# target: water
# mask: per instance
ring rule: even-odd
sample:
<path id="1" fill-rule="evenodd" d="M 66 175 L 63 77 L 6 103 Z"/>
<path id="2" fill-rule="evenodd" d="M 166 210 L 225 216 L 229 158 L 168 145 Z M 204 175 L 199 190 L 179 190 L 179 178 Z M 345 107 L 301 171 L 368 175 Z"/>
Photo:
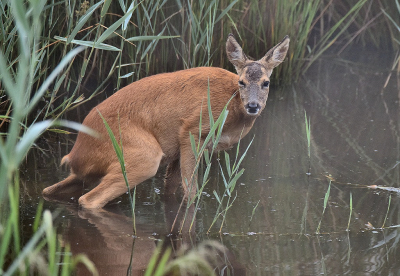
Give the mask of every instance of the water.
<path id="1" fill-rule="evenodd" d="M 204 191 L 194 227 L 195 233 L 171 242 L 177 252 L 184 242 L 193 248 L 203 241 L 216 240 L 225 246 L 234 257 L 232 261 L 239 275 L 267 275 L 398 275 L 400 271 L 400 216 L 399 193 L 366 187 L 372 185 L 399 188 L 400 146 L 400 94 L 395 73 L 384 90 L 384 85 L 389 73 L 388 66 L 380 68 L 381 59 L 361 60 L 351 63 L 339 60 L 325 59 L 318 64 L 302 79 L 288 87 L 272 91 L 266 108 L 251 132 L 242 142 L 242 152 L 254 136 L 254 140 L 242 165 L 245 171 L 236 188 L 237 197 L 227 214 L 226 221 L 219 234 L 220 219 L 207 235 L 217 209 L 217 202 L 213 194 L 214 190 L 220 193 L 223 187 L 216 158 L 210 182 Z M 85 252 L 94 262 L 102 275 L 125 275 L 133 253 L 133 275 L 141 275 L 159 242 L 168 233 L 176 205 L 163 197 L 163 169 L 156 177 L 139 185 L 137 189 L 136 218 L 137 238 L 133 238 L 132 221 L 127 194 L 116 200 L 103 213 L 79 210 L 75 198 L 65 199 L 70 203 L 45 202 L 45 208 L 61 211 L 56 220 L 61 240 L 70 243 L 73 253 Z M 58 167 L 59 160 L 71 148 L 74 138 L 50 137 L 38 143 L 45 151 L 32 151 L 21 174 L 23 184 L 22 213 L 24 237 L 29 238 L 35 207 L 41 198 L 41 190 L 66 176 L 69 172 Z M 305 111 L 310 122 L 311 136 L 310 158 L 308 152 L 305 119 Z M 325 212 L 324 199 L 330 182 L 331 186 Z M 78 275 L 87 275 L 81 267 Z M 350 196 L 352 196 L 352 210 L 350 210 Z"/>

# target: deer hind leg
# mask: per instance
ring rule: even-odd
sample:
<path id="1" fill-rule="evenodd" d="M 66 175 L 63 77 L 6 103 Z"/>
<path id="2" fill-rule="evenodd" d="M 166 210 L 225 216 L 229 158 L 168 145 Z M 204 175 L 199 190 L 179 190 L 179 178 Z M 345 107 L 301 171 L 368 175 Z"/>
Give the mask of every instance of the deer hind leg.
<path id="1" fill-rule="evenodd" d="M 81 179 L 79 179 L 77 175 L 73 173 L 71 173 L 67 178 L 53 185 L 46 188 L 42 191 L 42 195 L 49 198 L 54 197 L 60 196 L 64 194 L 71 194 L 77 191 L 82 187 L 82 183 L 83 183 Z"/>
<path id="2" fill-rule="evenodd" d="M 141 133 L 141 139 L 138 141 L 138 137 L 132 138 L 136 140 L 127 141 L 126 146 L 124 143 L 124 156 L 127 176 L 130 188 L 134 187 L 138 184 L 155 175 L 158 169 L 163 155 L 162 149 L 154 137 Z M 110 201 L 127 192 L 127 187 L 121 170 L 121 166 L 116 158 L 107 173 L 96 187 L 79 198 L 79 204 L 83 207 L 89 209 L 98 208 L 102 208 Z"/>
<path id="3" fill-rule="evenodd" d="M 165 190 L 165 195 L 167 196 L 171 196 L 175 194 L 179 186 L 180 186 L 182 182 L 180 166 L 180 161 L 181 160 L 177 159 L 168 164 L 166 171 L 164 182 Z"/>

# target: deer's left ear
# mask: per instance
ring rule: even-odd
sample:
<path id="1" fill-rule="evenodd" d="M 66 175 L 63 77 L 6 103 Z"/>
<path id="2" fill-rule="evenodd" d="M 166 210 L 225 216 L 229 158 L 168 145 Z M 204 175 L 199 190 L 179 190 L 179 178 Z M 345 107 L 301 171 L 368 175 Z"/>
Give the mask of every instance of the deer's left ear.
<path id="1" fill-rule="evenodd" d="M 226 50 L 228 58 L 233 65 L 234 65 L 237 72 L 240 75 L 246 63 L 247 58 L 242 49 L 232 34 L 229 34 L 228 37 L 226 44 Z"/>
<path id="2" fill-rule="evenodd" d="M 261 63 L 267 68 L 273 69 L 274 68 L 284 61 L 285 58 L 288 51 L 289 45 L 290 40 L 288 36 L 285 36 L 283 40 L 275 46 L 269 50 L 265 56 L 261 59 L 258 61 Z"/>

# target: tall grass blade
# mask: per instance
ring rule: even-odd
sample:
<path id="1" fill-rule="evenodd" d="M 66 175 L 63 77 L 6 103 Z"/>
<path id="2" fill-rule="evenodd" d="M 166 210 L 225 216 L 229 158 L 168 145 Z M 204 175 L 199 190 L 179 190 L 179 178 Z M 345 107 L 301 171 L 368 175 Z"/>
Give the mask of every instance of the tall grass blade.
<path id="1" fill-rule="evenodd" d="M 120 49 L 114 46 L 108 44 L 102 43 L 97 43 L 92 41 L 76 40 L 72 40 L 71 43 L 74 44 L 87 47 L 94 48 L 102 50 L 111 51 L 121 51 Z M 61 41 L 67 41 L 67 39 L 62 37 L 56 36 L 54 38 Z"/>
<path id="2" fill-rule="evenodd" d="M 161 251 L 162 245 L 161 247 L 161 242 L 160 244 L 156 249 L 152 255 L 149 262 L 144 275 L 145 276 L 164 275 L 159 273 L 164 270 L 165 271 L 166 262 L 165 261 L 166 259 L 167 261 L 171 254 L 171 249 L 169 248 L 164 252 Z M 162 262 L 158 263 L 157 262 L 161 253 L 162 255 L 161 260 L 163 260 Z M 159 274 L 154 274 L 157 273 Z"/>
<path id="3" fill-rule="evenodd" d="M 311 58 L 309 63 L 304 70 L 307 70 L 315 60 L 321 56 L 328 48 L 332 46 L 334 42 L 338 39 L 338 37 L 344 33 L 353 21 L 356 16 L 357 16 L 358 12 L 367 1 L 368 0 L 360 0 L 354 5 L 353 5 L 349 12 L 342 17 L 321 39 L 318 46 L 318 51 L 314 50 L 315 54 Z M 352 17 L 348 22 L 343 25 L 343 23 L 348 17 Z M 337 30 L 341 27 L 341 28 L 338 32 Z"/>
<path id="4" fill-rule="evenodd" d="M 132 16 L 132 13 L 130 13 L 131 9 L 132 11 L 136 9 L 136 7 L 134 7 L 134 1 L 132 1 L 132 2 L 128 9 L 128 12 L 127 12 L 129 15 L 125 20 L 121 27 L 122 31 L 126 31 L 128 24 Z M 125 13 L 125 7 L 123 4 L 123 10 Z"/>
<path id="5" fill-rule="evenodd" d="M 19 166 L 20 163 L 23 159 L 33 144 L 36 139 L 48 128 L 52 125 L 52 121 L 48 120 L 36 123 L 28 128 L 27 132 L 25 133 L 19 142 L 16 147 L 16 156 L 15 166 Z"/>
<path id="6" fill-rule="evenodd" d="M 353 209 L 353 205 L 352 194 L 350 191 L 350 195 L 349 210 L 350 208 L 349 215 L 348 224 L 346 230 L 347 231 L 349 231 L 349 228 L 351 220 Z"/>
<path id="7" fill-rule="evenodd" d="M 325 212 L 327 205 L 330 193 L 331 185 L 331 180 L 329 180 L 329 185 L 327 190 L 325 194 L 324 201 L 323 209 L 320 221 L 319 222 L 316 232 L 316 234 L 319 234 L 320 232 L 320 228 L 322 220 L 322 218 Z"/>
<path id="8" fill-rule="evenodd" d="M 219 18 L 215 19 L 214 24 L 220 21 L 224 16 L 228 14 L 228 13 L 238 1 L 239 0 L 235 0 L 231 2 L 221 13 L 218 17 Z"/>
<path id="9" fill-rule="evenodd" d="M 28 114 L 39 101 L 47 90 L 47 89 L 57 76 L 61 73 L 65 66 L 67 66 L 76 55 L 85 49 L 82 47 L 78 47 L 69 52 L 61 61 L 51 73 L 35 94 L 31 101 L 30 102 L 27 109 Z"/>
<path id="10" fill-rule="evenodd" d="M 88 9 L 84 16 L 82 16 L 73 30 L 66 40 L 66 43 L 67 45 L 72 42 L 77 34 L 82 28 L 84 24 L 88 21 L 94 12 L 100 5 L 104 3 L 104 0 L 102 0 L 92 6 Z"/>
<path id="11" fill-rule="evenodd" d="M 118 0 L 119 3 L 121 8 L 124 13 L 126 12 L 126 7 L 124 1 L 125 0 Z M 134 1 L 133 0 L 131 5 L 133 5 Z"/>
<path id="12" fill-rule="evenodd" d="M 306 134 L 308 150 L 308 156 L 310 159 L 311 155 L 311 150 L 310 152 L 311 144 L 311 134 L 310 123 L 310 119 L 307 118 L 307 115 L 305 110 L 305 118 Z"/>
<path id="13" fill-rule="evenodd" d="M 32 34 L 31 30 L 29 26 L 28 17 L 26 16 L 27 12 L 25 8 L 26 7 L 23 0 L 16 0 L 12 3 L 11 7 L 12 15 L 13 13 L 15 23 L 18 30 L 21 50 L 21 54 L 23 54 L 27 56 L 30 54 L 30 44 L 26 43 L 25 39 L 27 39 L 32 38 Z"/>
<path id="14" fill-rule="evenodd" d="M 225 151 L 224 150 L 225 159 L 226 169 L 228 173 L 228 176 L 231 177 L 232 175 L 232 173 L 230 165 L 231 164 L 229 154 Z"/>
<path id="15" fill-rule="evenodd" d="M 235 176 L 229 181 L 229 187 L 228 185 L 230 193 L 232 193 L 232 192 L 236 185 L 238 179 L 243 175 L 244 171 L 243 167 L 239 172 L 237 172 Z"/>
<path id="16" fill-rule="evenodd" d="M 305 206 L 303 210 L 301 221 L 301 234 L 306 234 L 307 232 L 307 222 L 308 206 L 308 199 L 309 201 L 308 194 L 308 190 L 307 192 L 306 201 Z"/>
<path id="17" fill-rule="evenodd" d="M 15 82 L 14 84 L 13 78 L 9 72 L 10 68 L 8 67 L 7 66 L 7 62 L 2 52 L 0 50 L 0 74 L 1 80 L 5 87 L 5 91 L 10 99 L 14 102 L 18 102 L 18 99 L 20 99 L 20 92 L 16 90 L 14 94 L 13 92 L 16 86 L 17 86 Z"/>
<path id="18" fill-rule="evenodd" d="M 159 261 L 156 269 L 154 273 L 154 276 L 160 276 L 164 275 L 164 273 L 166 269 L 167 263 L 170 258 L 171 252 L 172 251 L 171 248 L 167 248 L 163 254 L 160 261 Z"/>
<path id="19" fill-rule="evenodd" d="M 249 222 L 251 222 L 254 216 L 256 210 L 261 200 L 259 200 L 254 207 L 252 211 L 252 212 Z"/>
<path id="20" fill-rule="evenodd" d="M 388 206 L 387 209 L 385 217 L 381 228 L 384 228 L 386 221 L 388 217 L 389 209 L 390 211 L 391 199 L 391 194 L 389 194 Z"/>
<path id="21" fill-rule="evenodd" d="M 138 41 L 155 40 L 164 39 L 177 38 L 181 36 L 164 36 L 158 35 L 156 36 L 139 36 L 128 38 L 127 37 L 126 41 L 130 41 L 130 42 L 134 41 Z"/>
<path id="22" fill-rule="evenodd" d="M 248 151 L 254 140 L 254 137 L 253 137 L 246 149 L 239 159 L 239 161 L 234 165 L 235 171 L 238 169 L 244 158 L 247 154 Z M 239 148 L 236 150 L 239 151 Z"/>
<path id="23" fill-rule="evenodd" d="M 105 32 L 96 40 L 95 45 L 96 46 L 104 41 L 118 28 L 123 24 L 126 19 L 130 17 L 134 10 L 135 9 L 131 9 L 127 11 L 124 16 L 123 16 L 117 21 L 107 28 Z"/>
<path id="24" fill-rule="evenodd" d="M 107 13 L 109 8 L 112 1 L 113 0 L 105 0 L 104 3 L 104 4 L 101 10 L 101 18 L 103 18 L 106 14 Z"/>
<path id="25" fill-rule="evenodd" d="M 41 221 L 41 216 L 43 209 L 43 201 L 41 200 L 38 205 L 37 210 L 36 208 L 36 213 L 34 222 L 32 226 L 33 231 L 35 232 L 37 231 Z"/>
<path id="26" fill-rule="evenodd" d="M 389 18 L 389 19 L 393 24 L 398 31 L 400 32 L 400 27 L 397 23 L 386 11 L 382 9 L 382 11 L 385 15 L 385 16 Z M 399 2 L 396 0 L 397 5 L 399 5 Z M 399 8 L 399 14 L 400 12 L 400 6 Z"/>
<path id="27" fill-rule="evenodd" d="M 115 152 L 119 161 L 124 179 L 127 189 L 131 205 L 131 208 L 133 220 L 133 227 L 134 235 L 136 235 L 135 211 L 136 187 L 135 189 L 134 187 L 134 192 L 133 196 L 132 196 L 128 178 L 127 176 L 125 160 L 124 159 L 123 147 L 122 142 L 122 137 L 119 144 L 112 130 L 106 120 L 98 110 L 98 112 L 106 128 L 107 132 L 108 133 Z M 120 133 L 119 133 L 121 138 L 121 131 L 119 128 Z"/>
<path id="28" fill-rule="evenodd" d="M 192 150 L 195 156 L 194 156 L 197 161 L 198 158 L 198 154 L 196 146 L 196 142 L 194 137 L 191 132 L 190 134 L 189 132 L 190 139 Z"/>

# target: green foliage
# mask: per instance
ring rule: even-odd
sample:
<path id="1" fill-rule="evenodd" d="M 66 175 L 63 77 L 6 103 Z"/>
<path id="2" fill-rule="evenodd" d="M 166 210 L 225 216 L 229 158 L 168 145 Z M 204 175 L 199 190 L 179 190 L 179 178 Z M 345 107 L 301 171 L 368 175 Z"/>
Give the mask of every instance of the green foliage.
<path id="1" fill-rule="evenodd" d="M 0 268 L 4 275 L 11 275 L 18 271 L 23 274 L 30 270 L 36 270 L 47 275 L 69 275 L 78 262 L 83 262 L 92 272 L 96 274 L 93 264 L 83 256 L 70 257 L 68 246 L 62 249 L 52 224 L 52 215 L 45 210 L 43 221 L 35 220 L 34 227 L 35 232 L 33 236 L 25 245 L 21 244 L 19 224 L 19 185 L 17 169 L 37 138 L 46 130 L 53 125 L 67 126 L 93 135 L 94 132 L 78 124 L 70 122 L 46 120 L 32 123 L 28 126 L 24 123 L 47 91 L 51 84 L 61 76 L 62 80 L 69 71 L 65 69 L 84 48 L 78 47 L 65 54 L 58 65 L 38 85 L 34 84 L 43 74 L 40 68 L 43 64 L 43 59 L 46 55 L 45 48 L 41 48 L 39 36 L 41 31 L 42 13 L 47 8 L 44 0 L 26 2 L 22 1 L 16 1 L 6 2 L 7 9 L 2 2 L 2 13 L 9 17 L 4 21 L 11 25 L 8 18 L 12 18 L 15 23 L 14 30 L 15 41 L 11 41 L 19 51 L 0 51 L 0 74 L 4 90 L 10 103 L 11 116 L 3 116 L 9 120 L 7 137 L 0 137 L 0 201 L 2 206 L 8 206 L 7 210 L 1 212 L 0 223 L 0 235 L 2 242 L 0 248 Z M 111 33 L 104 32 L 95 43 L 99 43 Z M 124 20 L 120 20 L 109 28 L 117 29 Z M 61 260 L 60 253 L 64 254 L 64 262 L 61 270 L 58 266 Z M 46 257 L 42 256 L 41 251 L 45 246 L 48 253 Z M 38 208 L 37 217 L 41 217 L 42 208 Z M 3 36 L 6 32 L 2 24 Z"/>
<path id="2" fill-rule="evenodd" d="M 26 275 L 27 271 L 36 271 L 41 275 L 70 275 L 76 267 L 78 263 L 84 264 L 89 271 L 94 275 L 98 275 L 97 271 L 93 264 L 85 255 L 79 254 L 72 257 L 68 246 L 62 247 L 59 241 L 52 222 L 53 220 L 52 214 L 47 210 L 42 213 L 42 209 L 38 208 L 36 212 L 36 219 L 33 227 L 34 233 L 27 243 L 21 248 L 21 243 L 19 219 L 19 182 L 17 177 L 14 182 L 16 184 L 8 186 L 9 211 L 4 223 L 0 223 L 0 236 L 1 240 L 0 249 L 0 275 L 9 276 L 14 275 L 18 272 L 21 275 Z M 7 262 L 11 263 L 8 267 L 4 267 Z M 45 247 L 47 253 L 43 252 Z"/>
<path id="3" fill-rule="evenodd" d="M 100 112 L 101 111 L 97 111 L 102 119 L 111 140 L 111 142 L 116 153 L 119 162 L 121 167 L 121 169 L 127 189 L 128 192 L 131 205 L 131 209 L 133 218 L 133 234 L 136 235 L 135 213 L 136 193 L 136 186 L 134 189 L 133 196 L 131 193 L 128 179 L 126 170 L 126 166 L 123 151 L 123 146 L 122 139 L 118 142 L 115 136 L 107 122 Z M 121 133 L 119 133 L 119 137 L 121 137 Z"/>
<path id="4" fill-rule="evenodd" d="M 349 231 L 350 224 L 353 210 L 353 199 L 351 191 L 350 194 L 349 209 L 350 209 L 349 214 L 348 224 L 346 230 L 347 231 Z"/>
<path id="5" fill-rule="evenodd" d="M 350 0 L 337 1 L 325 0 L 298 1 L 292 0 L 240 0 L 230 1 L 224 0 L 176 1 L 158 0 L 134 1 L 117 1 L 103 0 L 92 5 L 87 1 L 17 0 L 13 1 L 0 1 L 0 81 L 0 98 L 5 109 L 0 115 L 1 125 L 6 125 L 8 131 L 0 137 L 0 235 L 2 242 L 0 246 L 0 269 L 4 269 L 5 262 L 14 261 L 5 273 L 11 274 L 30 262 L 39 270 L 46 269 L 47 273 L 68 275 L 78 260 L 90 267 L 91 263 L 81 256 L 71 258 L 67 248 L 61 249 L 51 224 L 51 215 L 45 211 L 43 220 L 37 219 L 34 224 L 35 234 L 26 245 L 22 245 L 19 237 L 18 180 L 17 169 L 37 138 L 50 127 L 56 125 L 66 126 L 93 134 L 89 129 L 63 121 L 55 121 L 67 111 L 93 98 L 113 79 L 117 88 L 149 74 L 200 66 L 229 66 L 225 54 L 225 40 L 228 33 L 233 32 L 239 36 L 246 52 L 258 58 L 288 34 L 292 41 L 287 61 L 275 70 L 274 77 L 281 82 L 295 80 L 319 57 L 334 45 L 341 45 L 341 51 L 351 42 L 358 41 L 365 45 L 372 42 L 377 48 L 399 41 L 399 1 L 385 0 L 380 1 Z M 213 224 L 222 217 L 221 228 L 227 212 L 235 199 L 234 190 L 237 181 L 243 172 L 239 167 L 245 153 L 239 158 L 237 146 L 234 164 L 229 155 L 224 153 L 225 167 L 219 163 L 225 189 L 222 194 L 214 193 L 219 205 Z M 206 168 L 195 199 L 198 205 L 210 171 L 212 153 L 218 143 L 228 111 L 224 109 L 220 117 L 213 122 L 210 104 L 208 109 L 211 126 L 210 134 L 202 144 L 196 144 L 196 137 L 191 137 L 193 151 L 199 161 L 204 157 Z M 64 263 L 72 262 L 73 266 L 65 266 L 59 271 L 55 253 L 64 250 Z M 85 85 L 90 79 L 98 82 L 96 88 L 88 90 Z M 37 254 L 45 245 L 49 248 L 49 256 Z M 14 253 L 13 260 L 6 260 L 10 245 Z M 209 141 L 214 145 L 210 150 L 205 147 Z M 325 210 L 330 189 L 330 185 L 324 203 Z M 41 258 L 31 259 L 35 254 Z M 37 217 L 41 217 L 39 207 Z"/>
<path id="6" fill-rule="evenodd" d="M 381 228 L 384 228 L 385 226 L 386 221 L 388 217 L 389 212 L 391 203 L 391 196 L 389 193 L 389 197 L 387 210 L 383 223 Z"/>
<path id="7" fill-rule="evenodd" d="M 212 155 L 217 152 L 217 148 L 220 141 L 224 125 L 229 112 L 228 107 L 231 98 L 224 107 L 216 121 L 213 116 L 210 98 L 210 87 L 208 87 L 207 108 L 210 127 L 210 130 L 204 141 L 201 139 L 202 135 L 202 123 L 203 114 L 200 115 L 199 130 L 199 137 L 196 139 L 191 133 L 190 136 L 192 150 L 196 160 L 195 172 L 192 174 L 195 178 L 199 172 L 199 167 L 203 159 L 205 163 L 205 169 L 201 179 L 203 180 L 199 183 L 194 179 L 187 180 L 189 190 L 194 188 L 194 185 L 197 185 L 197 192 L 194 198 L 190 198 L 188 201 L 188 207 L 195 202 L 195 215 L 198 209 L 204 189 L 207 183 L 212 164 Z M 223 165 L 219 164 L 220 169 L 225 189 L 225 191 L 219 196 L 215 190 L 213 193 L 218 202 L 218 206 L 216 214 L 210 228 L 214 225 L 219 217 L 222 216 L 222 221 L 220 227 L 220 232 L 225 221 L 226 214 L 230 207 L 231 207 L 236 196 L 233 196 L 234 189 L 239 178 L 243 173 L 245 169 L 239 169 L 242 162 L 251 144 L 251 141 L 247 148 L 239 159 L 239 153 L 240 141 L 237 145 L 235 159 L 232 165 L 230 159 L 228 152 L 224 152 L 225 160 L 225 168 L 228 177 L 225 176 Z M 194 214 L 192 224 L 193 224 L 195 218 Z"/>
<path id="8" fill-rule="evenodd" d="M 320 233 L 320 229 L 323 215 L 324 215 L 328 202 L 329 196 L 330 196 L 331 184 L 331 180 L 329 180 L 329 183 L 328 188 L 325 194 L 324 201 L 323 209 L 321 218 L 318 225 L 316 232 L 316 234 L 319 234 Z"/>
<path id="9" fill-rule="evenodd" d="M 171 255 L 171 248 L 168 248 L 162 252 L 160 245 L 153 254 L 145 273 L 145 276 L 149 276 L 151 275 L 158 276 L 167 275 L 171 276 L 190 275 L 202 275 L 206 276 L 221 275 L 231 275 L 231 270 L 229 256 L 225 255 L 228 253 L 226 247 L 216 241 L 204 241 L 197 246 L 197 247 L 190 250 L 185 250 L 185 248 L 181 248 L 178 252 L 176 258 L 167 262 Z"/>
<path id="10" fill-rule="evenodd" d="M 310 118 L 307 119 L 307 115 L 305 111 L 305 123 L 306 133 L 307 143 L 308 153 L 308 157 L 311 158 L 311 131 Z"/>
<path id="11" fill-rule="evenodd" d="M 18 54 L 13 50 L 19 44 L 17 26 L 13 19 L 20 19 L 25 23 L 19 24 L 25 34 L 28 25 L 40 26 L 43 21 L 43 28 L 35 28 L 36 35 L 41 35 L 41 40 L 34 53 L 39 61 L 34 69 L 35 77 L 30 80 L 35 88 L 41 86 L 49 73 L 48 68 L 54 68 L 77 45 L 82 45 L 87 47 L 80 56 L 68 64 L 64 74 L 55 75 L 54 86 L 47 86 L 36 98 L 41 104 L 35 119 L 44 118 L 57 118 L 68 110 L 93 98 L 113 79 L 116 83 L 116 88 L 148 75 L 163 72 L 201 66 L 211 66 L 227 67 L 231 66 L 225 57 L 225 43 L 228 33 L 232 32 L 239 36 L 244 49 L 250 56 L 261 58 L 267 50 L 288 34 L 292 41 L 287 61 L 274 70 L 275 81 L 284 82 L 297 79 L 323 53 L 332 46 L 342 44 L 342 51 L 350 42 L 357 41 L 367 44 L 371 41 L 378 47 L 390 44 L 391 38 L 398 39 L 396 24 L 399 25 L 396 1 L 386 0 L 380 1 L 350 0 L 342 1 L 320 0 L 303 1 L 291 0 L 278 1 L 242 0 L 229 1 L 223 0 L 178 1 L 166 0 L 151 0 L 139 2 L 125 1 L 101 1 L 92 5 L 87 1 L 43 1 L 36 6 L 41 10 L 41 22 L 32 22 L 24 21 L 22 8 L 13 13 L 8 1 L 0 2 L 0 41 L 5 42 L 0 46 L 4 58 L 10 66 L 10 78 L 17 72 L 19 61 Z M 86 85 L 90 80 L 98 83 L 97 87 L 87 90 Z M 27 50 L 29 43 L 22 47 Z"/>
<path id="12" fill-rule="evenodd" d="M 167 262 L 171 255 L 171 248 L 166 248 L 168 249 L 163 252 L 161 250 L 161 242 L 160 244 L 155 251 L 152 256 L 149 262 L 148 266 L 144 275 L 147 276 L 160 276 L 164 275 L 163 271 L 165 271 L 165 269 Z M 161 258 L 159 262 L 157 263 L 160 257 L 161 254 Z"/>
<path id="13" fill-rule="evenodd" d="M 396 17 L 395 16 L 395 15 L 392 16 L 388 13 L 391 11 L 383 9 L 382 10 L 382 11 L 385 15 L 388 18 L 395 28 L 396 32 L 397 30 L 397 35 L 394 35 L 393 39 L 396 43 L 400 44 L 400 40 L 398 39 L 400 32 L 400 21 L 395 19 L 397 17 L 398 18 L 400 14 L 400 2 L 397 0 L 396 1 L 396 9 L 393 10 L 397 11 Z"/>

